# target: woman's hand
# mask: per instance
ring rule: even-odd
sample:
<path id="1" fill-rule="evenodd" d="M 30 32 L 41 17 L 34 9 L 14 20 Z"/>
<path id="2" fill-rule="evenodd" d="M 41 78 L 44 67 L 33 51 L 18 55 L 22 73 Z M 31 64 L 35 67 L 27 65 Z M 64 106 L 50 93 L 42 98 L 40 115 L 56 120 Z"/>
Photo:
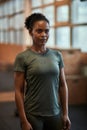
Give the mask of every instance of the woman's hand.
<path id="1" fill-rule="evenodd" d="M 62 115 L 63 121 L 63 129 L 61 130 L 70 130 L 71 126 L 71 124 L 70 120 L 68 116 L 64 115 L 63 117 Z"/>
<path id="2" fill-rule="evenodd" d="M 30 123 L 27 121 L 28 122 L 24 122 L 21 124 L 22 130 L 33 130 L 33 129 Z"/>

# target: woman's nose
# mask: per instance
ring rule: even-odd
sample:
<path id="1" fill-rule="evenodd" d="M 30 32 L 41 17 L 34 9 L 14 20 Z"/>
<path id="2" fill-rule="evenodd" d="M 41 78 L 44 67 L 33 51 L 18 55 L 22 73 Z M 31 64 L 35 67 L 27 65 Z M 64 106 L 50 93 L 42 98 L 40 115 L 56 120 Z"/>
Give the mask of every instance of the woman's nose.
<path id="1" fill-rule="evenodd" d="M 41 35 L 44 36 L 46 36 L 46 34 L 44 30 Z"/>

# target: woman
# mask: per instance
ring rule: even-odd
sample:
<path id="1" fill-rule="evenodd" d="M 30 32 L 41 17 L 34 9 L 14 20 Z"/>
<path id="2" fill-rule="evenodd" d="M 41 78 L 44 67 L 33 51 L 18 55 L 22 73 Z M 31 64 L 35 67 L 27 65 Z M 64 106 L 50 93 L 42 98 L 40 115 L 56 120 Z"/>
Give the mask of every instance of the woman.
<path id="1" fill-rule="evenodd" d="M 50 29 L 48 20 L 43 14 L 39 13 L 34 13 L 27 17 L 25 21 L 25 26 L 28 30 L 30 35 L 31 35 L 33 43 L 31 47 L 23 52 L 17 55 L 14 66 L 15 76 L 14 75 L 15 83 L 15 99 L 18 110 L 21 123 L 22 130 L 70 130 L 70 123 L 71 125 L 68 115 L 68 91 L 64 73 L 64 67 L 61 53 L 58 51 L 53 50 L 46 47 L 46 43 L 49 37 L 49 29 Z"/>

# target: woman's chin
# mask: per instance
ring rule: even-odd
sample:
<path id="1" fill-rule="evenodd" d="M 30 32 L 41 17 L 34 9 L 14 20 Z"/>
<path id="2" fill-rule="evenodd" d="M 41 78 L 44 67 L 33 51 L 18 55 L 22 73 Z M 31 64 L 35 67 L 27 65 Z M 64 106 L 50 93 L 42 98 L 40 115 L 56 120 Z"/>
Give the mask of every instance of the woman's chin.
<path id="1" fill-rule="evenodd" d="M 43 41 L 39 44 L 41 45 L 45 45 L 47 41 Z"/>

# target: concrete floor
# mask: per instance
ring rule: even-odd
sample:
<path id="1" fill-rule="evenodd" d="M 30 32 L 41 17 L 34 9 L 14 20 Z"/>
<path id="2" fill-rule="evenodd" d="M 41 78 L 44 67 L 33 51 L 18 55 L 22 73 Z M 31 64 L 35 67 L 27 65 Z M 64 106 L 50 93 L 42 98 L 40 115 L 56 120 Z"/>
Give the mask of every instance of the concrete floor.
<path id="1" fill-rule="evenodd" d="M 19 117 L 15 116 L 15 112 L 16 108 L 15 103 L 14 101 L 10 102 L 12 101 L 8 102 L 0 102 L 0 130 L 21 130 L 20 125 Z M 87 130 L 87 106 L 69 106 L 69 115 L 72 123 L 71 130 Z"/>

